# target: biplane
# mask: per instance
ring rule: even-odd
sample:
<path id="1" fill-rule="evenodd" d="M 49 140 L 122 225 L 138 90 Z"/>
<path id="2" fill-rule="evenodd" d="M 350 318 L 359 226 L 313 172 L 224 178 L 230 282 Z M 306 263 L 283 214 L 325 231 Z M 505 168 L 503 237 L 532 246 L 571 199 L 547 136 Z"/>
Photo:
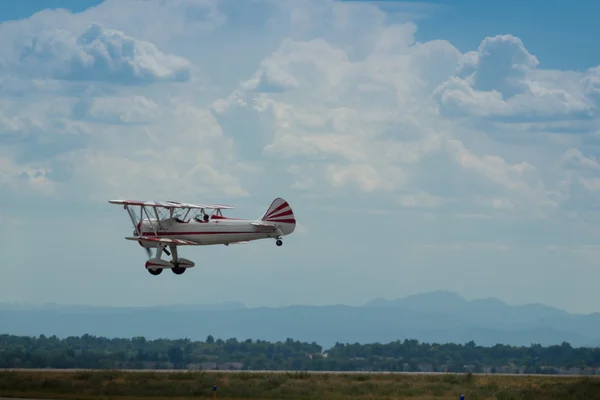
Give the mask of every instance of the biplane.
<path id="1" fill-rule="evenodd" d="M 261 239 L 274 238 L 277 246 L 282 246 L 282 237 L 295 231 L 296 221 L 289 203 L 281 198 L 276 198 L 265 212 L 256 220 L 232 218 L 224 216 L 222 210 L 234 208 L 226 205 L 192 204 L 169 201 L 164 202 L 121 200 L 109 200 L 109 203 L 122 205 L 129 214 L 134 227 L 133 235 L 125 238 L 137 242 L 146 250 L 148 257 L 145 267 L 153 275 L 159 275 L 165 269 L 171 269 L 174 274 L 181 275 L 189 268 L 194 267 L 195 263 L 178 255 L 178 247 L 183 246 L 216 245 L 227 245 L 248 242 Z M 172 257 L 171 260 L 162 259 L 163 252 Z M 151 251 L 152 247 L 156 250 L 153 258 Z M 139 206 L 139 213 L 133 210 Z"/>

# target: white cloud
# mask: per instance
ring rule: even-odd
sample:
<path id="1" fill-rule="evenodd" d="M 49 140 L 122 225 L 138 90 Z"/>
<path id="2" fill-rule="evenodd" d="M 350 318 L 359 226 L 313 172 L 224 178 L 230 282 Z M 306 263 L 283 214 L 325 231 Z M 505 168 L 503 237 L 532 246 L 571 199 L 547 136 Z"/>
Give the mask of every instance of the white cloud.
<path id="1" fill-rule="evenodd" d="M 261 92 L 281 92 L 293 89 L 298 86 L 298 81 L 291 75 L 277 65 L 267 61 L 265 61 L 253 78 L 243 84 L 242 87 L 244 90 Z"/>
<path id="2" fill-rule="evenodd" d="M 77 151 L 61 157 L 60 161 L 72 166 L 75 179 L 79 181 L 87 194 L 99 199 L 106 199 L 108 193 L 112 197 L 171 198 L 174 191 L 181 198 L 196 198 L 216 193 L 225 196 L 246 196 L 249 192 L 242 186 L 240 177 L 248 173 L 253 175 L 254 170 L 246 168 L 234 158 L 231 140 L 224 137 L 221 129 L 209 110 L 180 99 L 162 99 L 160 117 L 150 125 L 116 126 L 101 128 L 102 135 L 93 139 L 97 147 Z M 158 107 L 151 100 L 145 99 L 140 102 L 151 109 Z M 121 105 L 129 104 L 130 108 L 124 108 L 123 112 L 131 111 L 133 103 L 125 101 Z M 106 104 L 110 99 L 103 99 L 99 102 Z"/>
<path id="3" fill-rule="evenodd" d="M 570 236 L 595 235 L 593 210 L 600 201 L 599 135 L 600 67 L 592 66 L 584 72 L 548 70 L 519 38 L 510 35 L 482 38 L 479 48 L 463 54 L 447 40 L 415 41 L 418 26 L 409 5 L 394 6 L 407 14 L 391 16 L 373 4 L 314 0 L 306 1 L 131 1 L 109 0 L 80 14 L 46 10 L 26 20 L 0 24 L 0 200 L 18 209 L 23 199 L 35 202 L 50 198 L 92 207 L 113 197 L 240 202 L 250 209 L 280 195 L 293 199 L 296 208 L 303 210 L 311 233 L 299 239 L 307 253 L 326 230 L 336 229 L 340 250 L 354 239 L 349 220 L 337 218 L 344 209 L 364 209 L 369 230 L 378 230 L 383 238 L 396 238 L 405 226 L 411 226 L 411 240 L 430 243 L 427 252 L 442 248 L 508 252 L 506 225 L 522 223 L 509 234 L 534 225 L 544 239 L 570 226 Z M 456 241 L 450 244 L 438 236 L 448 221 L 455 223 Z M 328 213 L 317 216 L 306 210 L 326 204 Z M 299 254 L 294 262 L 305 263 Z"/>
<path id="4" fill-rule="evenodd" d="M 9 193 L 13 191 L 25 191 L 26 195 L 35 196 L 43 195 L 47 196 L 56 194 L 56 183 L 46 177 L 50 171 L 46 168 L 34 165 L 22 166 L 17 164 L 11 158 L 0 156 L 0 188 Z"/>
<path id="5" fill-rule="evenodd" d="M 584 93 L 586 96 L 594 101 L 596 106 L 600 105 L 600 65 L 589 69 L 581 80 L 584 87 Z"/>
<path id="6" fill-rule="evenodd" d="M 461 78 L 454 77 L 457 66 L 468 64 L 450 43 L 443 41 L 420 43 L 414 41 L 414 25 L 409 23 L 380 29 L 371 51 L 361 59 L 352 59 L 343 48 L 321 39 L 302 41 L 284 40 L 278 49 L 265 59 L 253 78 L 220 102 L 220 111 L 228 107 L 254 109 L 262 119 L 269 119 L 274 141 L 265 143 L 264 154 L 275 159 L 297 159 L 306 162 L 305 167 L 293 169 L 294 189 L 316 192 L 349 186 L 365 192 L 413 191 L 400 200 L 408 204 L 415 201 L 412 197 L 422 192 L 440 191 L 429 185 L 439 183 L 442 193 L 435 198 L 450 197 L 456 199 L 455 206 L 464 210 L 469 207 L 487 207 L 498 213 L 518 213 L 523 217 L 546 217 L 556 211 L 564 196 L 556 182 L 545 183 L 535 164 L 525 161 L 508 161 L 499 154 L 489 154 L 482 148 L 468 147 L 464 141 L 478 134 L 471 126 L 448 120 L 438 114 L 435 100 L 438 93 L 451 82 Z M 473 86 L 471 92 L 485 97 L 472 102 L 487 113 L 494 112 L 493 105 L 486 105 L 487 94 L 476 90 L 498 89 L 513 96 L 531 89 L 536 84 L 523 85 L 522 81 L 538 63 L 517 38 L 507 37 L 485 39 L 479 54 L 466 54 L 474 70 L 464 84 Z M 264 75 L 264 65 L 294 79 L 294 84 L 276 93 L 254 94 L 243 90 L 256 87 L 258 77 Z M 491 52 L 504 66 L 498 71 L 494 70 L 494 60 L 486 56 Z M 499 107 L 508 107 L 498 91 Z M 450 186 L 446 182 L 462 180 L 458 186 Z M 520 107 L 519 100 L 512 100 L 510 107 Z"/>
<path id="7" fill-rule="evenodd" d="M 591 187 L 592 177 L 573 178 L 568 171 L 549 179 L 541 164 L 526 159 L 512 159 L 509 148 L 493 147 L 493 138 L 480 138 L 475 118 L 553 124 L 560 113 L 563 122 L 593 116 L 596 70 L 590 69 L 585 75 L 539 69 L 539 60 L 513 35 L 484 38 L 478 50 L 463 54 L 444 40 L 416 43 L 414 22 L 385 24 L 385 12 L 366 4 L 306 2 L 304 8 L 285 2 L 270 10 L 272 16 L 289 18 L 292 23 L 272 52 L 266 52 L 250 76 L 230 76 L 230 81 L 240 83 L 229 92 L 219 91 L 203 71 L 210 61 L 199 62 L 191 47 L 182 47 L 172 54 L 166 46 L 200 31 L 207 33 L 228 23 L 227 13 L 214 2 L 187 2 L 176 5 L 148 2 L 148 12 L 165 14 L 164 26 L 179 24 L 179 29 L 159 38 L 141 25 L 127 25 L 128 7 L 111 23 L 107 13 L 118 5 L 111 1 L 79 15 L 45 12 L 24 23 L 1 27 L 6 33 L 27 32 L 14 40 L 23 50 L 3 58 L 10 67 L 2 77 L 6 85 L 19 79 L 20 83 L 55 99 L 48 107 L 47 98 L 27 105 L 15 97 L 2 99 L 8 109 L 25 111 L 0 114 L 3 136 L 25 134 L 52 141 L 65 133 L 81 138 L 80 146 L 58 152 L 53 160 L 69 170 L 71 178 L 84 185 L 94 180 L 94 193 L 99 196 L 135 187 L 134 192 L 144 193 L 144 173 L 166 181 L 164 191 L 182 187 L 189 178 L 204 183 L 189 191 L 190 195 L 206 187 L 228 196 L 247 195 L 256 174 L 269 170 L 268 164 L 283 165 L 291 189 L 332 193 L 343 188 L 378 195 L 390 195 L 404 205 L 436 208 L 443 204 L 461 214 L 503 213 L 548 217 L 569 197 L 568 181 Z M 182 12 L 196 7 L 211 11 L 200 29 L 199 20 L 186 21 Z M 233 132 L 229 122 L 244 109 L 244 119 L 264 131 L 246 131 L 242 121 Z M 345 34 L 358 25 L 371 30 L 355 41 Z M 251 147 L 261 152 L 236 160 L 236 152 L 256 141 Z M 151 84 L 161 81 L 172 82 L 167 93 Z M 446 116 L 460 114 L 469 120 L 454 120 Z M 501 126 L 490 135 L 502 134 Z M 134 89 L 129 83 L 144 83 Z M 189 81 L 184 87 L 176 82 Z"/>
<path id="8" fill-rule="evenodd" d="M 562 157 L 562 160 L 566 167 L 571 168 L 577 168 L 581 169 L 588 170 L 600 171 L 600 164 L 596 159 L 592 157 L 588 157 L 584 156 L 580 150 L 575 148 L 571 148 L 566 150 Z"/>
<path id="9" fill-rule="evenodd" d="M 437 208 L 447 203 L 454 201 L 453 199 L 449 199 L 438 196 L 431 195 L 426 193 L 417 193 L 415 194 L 407 195 L 403 195 L 399 196 L 398 200 L 399 204 L 405 207 Z"/>
<path id="10" fill-rule="evenodd" d="M 436 89 L 435 95 L 443 115 L 477 117 L 506 122 L 535 122 L 541 120 L 551 121 L 564 119 L 591 118 L 596 110 L 584 93 L 583 75 L 559 71 L 542 71 L 538 69 L 539 60 L 533 55 L 529 53 L 520 39 L 511 35 L 499 35 L 494 37 L 485 38 L 476 52 L 466 53 L 460 62 L 455 76 Z"/>
<path id="11" fill-rule="evenodd" d="M 31 77 L 53 78 L 80 81 L 105 81 L 124 84 L 145 84 L 164 81 L 186 81 L 190 79 L 190 63 L 182 57 L 164 54 L 152 43 L 132 38 L 117 30 L 107 29 L 100 24 L 94 22 L 80 35 L 76 37 L 71 32 L 60 29 L 52 29 L 35 34 L 29 43 L 19 51 L 18 58 L 9 64 L 8 71 L 17 74 L 25 74 Z"/>
<path id="12" fill-rule="evenodd" d="M 161 111 L 158 105 L 151 99 L 144 96 L 136 95 L 130 96 L 110 96 L 90 98 L 81 98 L 73 108 L 74 117 L 110 123 L 148 123 L 156 120 L 161 117 Z"/>
<path id="13" fill-rule="evenodd" d="M 0 140 L 10 145 L 17 156 L 5 159 L 12 164 L 3 171 L 2 182 L 9 187 L 18 187 L 25 183 L 65 199 L 77 194 L 96 200 L 117 196 L 167 196 L 177 190 L 182 197 L 212 194 L 227 196 L 245 196 L 249 192 L 241 186 L 240 176 L 256 173 L 250 166 L 234 160 L 232 140 L 225 137 L 207 105 L 193 100 L 193 92 L 204 90 L 198 82 L 194 88 L 172 86 L 167 91 L 151 84 L 191 81 L 192 65 L 183 57 L 163 53 L 153 44 L 91 21 L 81 34 L 46 25 L 31 34 L 28 44 L 16 57 L 9 58 L 10 67 L 1 71 L 2 81 L 17 92 L 18 87 L 28 87 L 27 97 L 9 95 L 0 99 L 3 106 L 0 112 Z M 49 179 L 55 167 L 60 171 L 61 179 Z M 158 190 L 147 183 L 151 181 L 161 182 Z M 24 43 L 23 37 L 17 37 L 15 43 Z M 55 82 L 51 85 L 39 86 L 43 82 Z"/>
<path id="14" fill-rule="evenodd" d="M 396 184 L 401 183 L 404 179 L 404 175 L 403 171 L 397 168 L 390 167 L 384 171 L 380 171 L 371 165 L 358 164 L 346 165 L 348 166 L 332 165 L 326 166 L 324 172 L 327 179 L 332 183 L 334 187 L 338 187 L 343 186 L 349 182 L 355 182 L 361 190 L 367 192 L 372 192 L 376 190 L 392 190 L 396 188 Z"/>

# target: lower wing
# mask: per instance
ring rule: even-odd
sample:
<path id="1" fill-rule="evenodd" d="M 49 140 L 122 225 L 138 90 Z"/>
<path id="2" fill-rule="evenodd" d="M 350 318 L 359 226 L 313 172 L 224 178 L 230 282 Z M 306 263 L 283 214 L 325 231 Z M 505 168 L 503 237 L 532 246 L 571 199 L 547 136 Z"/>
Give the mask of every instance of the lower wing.
<path id="1" fill-rule="evenodd" d="M 194 245 L 197 243 L 189 241 L 178 239 L 174 239 L 161 237 L 151 236 L 134 236 L 132 237 L 126 237 L 127 240 L 142 241 L 148 241 L 162 243 L 166 244 L 185 245 Z"/>

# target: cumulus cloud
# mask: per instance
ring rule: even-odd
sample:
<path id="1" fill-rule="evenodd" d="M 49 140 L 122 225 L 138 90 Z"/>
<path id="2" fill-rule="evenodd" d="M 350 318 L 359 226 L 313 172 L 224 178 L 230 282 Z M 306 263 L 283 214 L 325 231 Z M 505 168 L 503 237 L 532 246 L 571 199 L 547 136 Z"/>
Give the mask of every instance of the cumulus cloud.
<path id="1" fill-rule="evenodd" d="M 456 74 L 438 87 L 433 93 L 443 114 L 449 116 L 461 116 L 476 117 L 505 122 L 514 122 L 582 118 L 586 119 L 594 116 L 594 107 L 586 96 L 582 82 L 583 77 L 560 71 L 542 71 L 538 69 L 539 60 L 527 50 L 520 39 L 511 35 L 500 35 L 493 37 L 485 38 L 481 43 L 478 50 L 464 54 L 459 62 Z"/>
<path id="2" fill-rule="evenodd" d="M 315 193 L 351 187 L 366 193 L 410 192 L 396 197 L 406 206 L 434 207 L 445 204 L 464 214 L 469 208 L 502 214 L 545 218 L 556 211 L 567 195 L 561 181 L 545 182 L 536 164 L 524 160 L 510 161 L 487 145 L 466 145 L 477 133 L 472 124 L 445 118 L 451 106 L 443 103 L 442 116 L 437 112 L 441 102 L 459 100 L 472 104 L 474 109 L 452 104 L 467 117 L 497 117 L 501 115 L 513 117 L 527 105 L 541 121 L 554 120 L 557 116 L 551 114 L 564 105 L 565 118 L 579 116 L 570 107 L 589 111 L 589 104 L 578 102 L 557 94 L 562 90 L 556 81 L 543 87 L 540 82 L 551 82 L 544 71 L 537 71 L 538 60 L 526 50 L 520 40 L 509 35 L 484 39 L 478 52 L 463 55 L 449 43 L 441 40 L 416 44 L 414 24 L 408 23 L 381 28 L 369 51 L 361 58 L 351 56 L 348 50 L 322 39 L 284 40 L 274 52 L 266 57 L 254 75 L 228 96 L 215 103 L 225 116 L 234 109 L 252 109 L 272 132 L 273 140 L 265 143 L 263 153 L 273 159 L 302 160 L 305 164 L 290 169 L 294 189 Z M 275 93 L 251 93 L 247 88 L 256 88 L 267 67 L 294 84 L 281 85 Z M 448 89 L 456 82 L 467 90 L 461 97 Z M 433 189 L 437 196 L 423 197 Z M 548 103 L 538 99 L 548 96 Z"/>
<path id="3" fill-rule="evenodd" d="M 51 171 L 43 166 L 32 164 L 26 166 L 18 165 L 14 160 L 9 157 L 0 155 L 0 188 L 7 192 L 23 192 L 30 196 L 51 196 L 56 194 L 56 183 L 46 177 Z"/>
<path id="4" fill-rule="evenodd" d="M 581 80 L 584 87 L 584 94 L 591 100 L 595 102 L 596 107 L 600 106 L 600 66 L 596 66 L 586 71 L 585 75 Z"/>
<path id="5" fill-rule="evenodd" d="M 129 272 L 111 261 L 114 253 L 102 251 L 103 257 L 88 257 L 108 236 L 118 241 L 127 221 L 105 203 L 111 197 L 229 203 L 237 207 L 231 214 L 259 216 L 272 198 L 280 195 L 292 203 L 302 232 L 305 226 L 311 234 L 294 236 L 287 271 L 299 271 L 320 261 L 335 271 L 371 262 L 370 276 L 387 275 L 406 281 L 406 270 L 396 265 L 412 265 L 410 282 L 426 281 L 456 259 L 448 279 L 481 270 L 481 281 L 471 273 L 469 285 L 490 291 L 489 269 L 497 268 L 507 274 L 530 271 L 533 283 L 554 264 L 575 265 L 560 249 L 592 244 L 600 238 L 598 207 L 600 203 L 600 171 L 599 66 L 573 71 L 547 70 L 546 61 L 516 35 L 481 37 L 479 46 L 463 53 L 448 40 L 417 41 L 419 5 L 321 0 L 239 2 L 235 0 L 110 0 L 76 15 L 65 10 L 45 10 L 27 19 L 0 23 L 0 205 L 24 226 L 65 224 L 65 236 L 40 244 L 40 252 L 14 252 L 9 241 L 3 241 L 16 272 L 56 279 L 46 260 L 66 239 L 72 248 L 63 267 L 80 276 L 86 295 L 95 291 L 78 265 L 109 271 L 107 280 L 118 274 L 125 293 L 139 283 L 140 302 L 156 301 L 155 290 L 139 282 L 139 271 Z M 261 254 L 253 275 L 259 284 L 281 268 L 281 256 L 254 246 L 240 246 L 218 255 L 229 268 L 201 270 L 222 282 L 246 266 L 249 254 Z M 128 263 L 140 263 L 144 253 L 124 243 L 116 256 Z M 182 281 L 155 281 L 168 295 L 180 295 Z M 272 301 L 272 292 L 252 290 L 247 296 L 262 304 Z M 96 224 L 93 234 L 68 236 L 70 227 L 85 233 L 91 217 Z M 391 283 L 388 290 L 397 296 L 398 285 Z M 99 302 L 106 299 L 104 291 L 97 291 Z M 372 254 L 380 255 L 381 263 L 373 262 Z M 549 257 L 546 246 L 558 250 Z"/>
<path id="6" fill-rule="evenodd" d="M 140 95 L 134 95 L 130 96 L 115 96 L 93 97 L 84 97 L 79 99 L 72 109 L 74 119 L 86 119 L 111 123 L 124 123 L 128 124 L 141 123 L 149 123 L 160 117 L 161 114 L 159 106 L 151 99 Z"/>
<path id="7" fill-rule="evenodd" d="M 575 184 L 592 191 L 596 184 L 589 172 L 577 171 L 555 160 L 585 162 L 576 152 L 581 142 L 560 134 L 573 128 L 585 135 L 596 122 L 598 70 L 591 67 L 586 73 L 546 70 L 520 39 L 509 34 L 483 38 L 478 49 L 463 54 L 446 40 L 416 41 L 417 24 L 410 21 L 388 21 L 388 15 L 373 4 L 324 1 L 256 3 L 266 17 L 264 23 L 240 27 L 227 2 L 144 2 L 150 15 L 163 15 L 161 35 L 146 22 L 133 23 L 133 2 L 123 7 L 118 17 L 110 16 L 119 2 L 110 1 L 80 14 L 46 11 L 29 20 L 0 27 L 19 52 L 5 51 L 0 85 L 7 90 L 0 113 L 0 140 L 11 145 L 11 164 L 52 180 L 62 175 L 61 188 L 91 187 L 98 198 L 131 191 L 149 196 L 157 190 L 145 177 L 165 182 L 160 190 L 196 196 L 206 192 L 241 197 L 264 188 L 264 174 L 271 174 L 270 182 L 313 197 L 352 193 L 386 199 L 389 207 L 422 208 L 468 215 L 489 215 L 550 217 L 570 201 Z M 554 135 L 539 136 L 544 150 L 537 156 L 509 137 L 550 130 Z M 220 48 L 232 49 L 231 29 L 242 31 L 245 42 L 230 53 L 236 61 L 215 63 Z M 18 98 L 19 86 L 38 97 L 38 101 Z M 41 143 L 54 143 L 53 156 L 44 158 Z M 250 13 L 250 7 L 237 5 Z"/>
<path id="8" fill-rule="evenodd" d="M 12 61 L 7 71 L 17 74 L 25 73 L 27 76 L 82 81 L 102 81 L 125 84 L 148 84 L 153 82 L 186 81 L 190 79 L 190 63 L 183 57 L 163 53 L 152 43 L 130 37 L 120 31 L 106 28 L 98 23 L 92 23 L 82 34 L 76 37 L 73 33 L 60 29 L 50 29 L 35 34 L 30 41 L 20 52 L 18 59 Z"/>
<path id="9" fill-rule="evenodd" d="M 291 75 L 277 65 L 267 61 L 262 65 L 253 78 L 243 84 L 242 88 L 247 91 L 268 92 L 281 92 L 293 89 L 298 86 L 298 81 Z"/>

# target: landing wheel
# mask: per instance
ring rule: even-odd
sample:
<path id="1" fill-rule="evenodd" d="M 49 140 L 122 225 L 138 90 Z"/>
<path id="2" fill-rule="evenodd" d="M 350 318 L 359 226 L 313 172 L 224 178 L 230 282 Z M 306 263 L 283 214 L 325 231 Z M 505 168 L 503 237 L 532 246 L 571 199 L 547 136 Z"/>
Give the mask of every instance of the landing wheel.
<path id="1" fill-rule="evenodd" d="M 172 272 L 176 274 L 176 275 L 180 275 L 184 273 L 186 269 L 187 268 L 179 267 L 175 267 L 171 268 Z"/>
<path id="2" fill-rule="evenodd" d="M 162 272 L 162 268 L 152 269 L 149 268 L 147 269 L 149 273 L 155 276 L 160 275 Z"/>
<path id="3" fill-rule="evenodd" d="M 281 239 L 279 239 L 276 241 L 276 245 L 278 246 L 281 246 L 283 244 Z"/>

